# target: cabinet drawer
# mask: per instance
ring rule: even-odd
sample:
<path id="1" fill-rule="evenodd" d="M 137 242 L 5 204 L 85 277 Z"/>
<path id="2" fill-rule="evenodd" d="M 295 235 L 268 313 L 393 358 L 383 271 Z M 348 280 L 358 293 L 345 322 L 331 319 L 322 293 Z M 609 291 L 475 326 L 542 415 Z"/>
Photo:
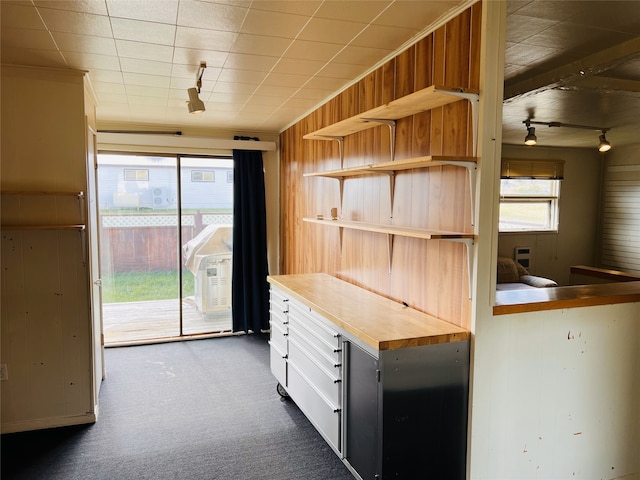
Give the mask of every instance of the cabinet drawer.
<path id="1" fill-rule="evenodd" d="M 284 313 L 288 312 L 289 298 L 282 292 L 272 287 L 270 290 L 270 305 L 273 309 Z"/>
<path id="2" fill-rule="evenodd" d="M 289 326 L 288 333 L 296 342 L 300 344 L 307 353 L 312 356 L 315 362 L 320 364 L 326 370 L 336 377 L 340 377 L 340 373 L 342 364 L 342 352 L 327 346 L 323 343 L 318 346 L 317 341 L 308 331 L 300 327 L 299 323 L 295 323 Z"/>
<path id="3" fill-rule="evenodd" d="M 276 322 L 270 322 L 271 328 L 270 339 L 270 343 L 275 345 L 280 351 L 286 354 L 288 352 L 287 343 L 288 331 L 281 326 Z"/>
<path id="4" fill-rule="evenodd" d="M 287 313 L 279 311 L 280 310 L 274 309 L 271 305 L 270 312 L 270 319 L 271 323 L 277 323 L 282 329 L 286 329 L 286 325 L 288 324 L 288 318 Z"/>
<path id="5" fill-rule="evenodd" d="M 338 452 L 342 451 L 340 442 L 341 432 L 340 426 L 341 422 L 341 413 L 339 408 L 326 402 L 309 383 L 305 378 L 303 373 L 299 372 L 293 365 L 290 365 L 288 379 L 287 391 L 298 406 L 330 445 Z"/>
<path id="6" fill-rule="evenodd" d="M 294 338 L 289 338 L 289 344 L 288 361 L 299 373 L 303 374 L 308 382 L 314 387 L 318 394 L 331 404 L 338 408 L 342 406 L 342 387 L 339 367 L 332 372 L 322 367 L 301 344 L 297 342 Z"/>
<path id="7" fill-rule="evenodd" d="M 287 387 L 287 365 L 286 352 L 281 351 L 277 345 L 270 341 L 270 363 L 271 371 L 279 383 L 283 386 Z"/>
<path id="8" fill-rule="evenodd" d="M 340 351 L 340 334 L 335 330 L 325 324 L 323 320 L 320 320 L 319 316 L 306 307 L 296 302 L 290 302 L 289 321 L 298 324 L 311 334 L 310 337 L 316 338 L 334 351 Z"/>

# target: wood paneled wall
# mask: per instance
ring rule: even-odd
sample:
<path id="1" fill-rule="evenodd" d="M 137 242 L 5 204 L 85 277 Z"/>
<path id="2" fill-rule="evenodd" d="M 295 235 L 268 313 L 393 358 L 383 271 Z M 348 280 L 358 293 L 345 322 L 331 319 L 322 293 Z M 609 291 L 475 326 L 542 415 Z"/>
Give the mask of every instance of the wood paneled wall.
<path id="1" fill-rule="evenodd" d="M 303 222 L 303 217 L 329 216 L 331 207 L 337 207 L 343 219 L 472 233 L 468 178 L 466 169 L 450 166 L 397 172 L 394 207 L 391 213 L 389 179 L 384 175 L 345 179 L 342 209 L 339 203 L 339 183 L 336 179 L 303 177 L 304 173 L 340 169 L 338 142 L 302 139 L 307 133 L 435 84 L 479 89 L 479 65 L 481 4 L 477 3 L 322 106 L 281 134 L 281 272 L 285 274 L 325 272 L 466 328 L 470 327 L 470 309 L 466 249 L 462 244 L 395 236 L 391 274 L 389 273 L 386 235 L 345 229 L 341 248 L 339 229 Z M 398 120 L 395 145 L 397 159 L 428 155 L 473 155 L 470 102 L 462 101 Z M 344 167 L 388 161 L 390 153 L 388 127 L 380 126 L 344 138 Z"/>

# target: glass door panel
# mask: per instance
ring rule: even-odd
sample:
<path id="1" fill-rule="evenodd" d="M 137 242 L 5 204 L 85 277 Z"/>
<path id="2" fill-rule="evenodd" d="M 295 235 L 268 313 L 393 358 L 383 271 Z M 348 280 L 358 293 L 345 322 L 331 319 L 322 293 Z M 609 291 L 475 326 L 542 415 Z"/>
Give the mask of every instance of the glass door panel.
<path id="1" fill-rule="evenodd" d="M 231 332 L 231 287 L 232 253 L 233 197 L 233 160 L 229 158 L 180 157 L 180 195 L 182 210 L 182 292 L 183 334 L 188 335 L 207 333 Z"/>
<path id="2" fill-rule="evenodd" d="M 177 161 L 176 157 L 104 154 L 98 154 L 98 192 L 103 292 L 103 316 L 105 344 L 125 343 L 176 336 L 180 335 L 180 289 L 178 261 L 179 242 L 178 229 L 178 198 Z"/>

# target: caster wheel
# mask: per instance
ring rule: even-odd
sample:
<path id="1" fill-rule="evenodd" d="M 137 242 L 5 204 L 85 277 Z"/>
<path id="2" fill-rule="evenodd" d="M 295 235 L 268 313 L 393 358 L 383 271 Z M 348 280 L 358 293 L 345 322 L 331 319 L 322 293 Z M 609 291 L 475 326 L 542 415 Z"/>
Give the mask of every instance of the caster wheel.
<path id="1" fill-rule="evenodd" d="M 285 398 L 289 398 L 289 395 L 282 385 L 279 383 L 278 383 L 276 388 L 277 392 L 281 397 Z"/>

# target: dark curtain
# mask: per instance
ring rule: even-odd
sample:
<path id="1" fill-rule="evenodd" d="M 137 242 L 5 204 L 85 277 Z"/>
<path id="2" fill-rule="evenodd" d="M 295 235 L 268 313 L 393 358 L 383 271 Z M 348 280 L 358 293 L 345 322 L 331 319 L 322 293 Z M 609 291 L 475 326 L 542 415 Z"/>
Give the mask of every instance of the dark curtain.
<path id="1" fill-rule="evenodd" d="M 265 189 L 262 151 L 233 150 L 234 168 L 234 214 L 233 237 L 232 300 L 233 332 L 250 331 L 258 333 L 269 328 L 269 290 L 266 278 L 268 274 L 267 257 Z M 235 137 L 235 139 L 249 140 L 245 137 Z"/>

